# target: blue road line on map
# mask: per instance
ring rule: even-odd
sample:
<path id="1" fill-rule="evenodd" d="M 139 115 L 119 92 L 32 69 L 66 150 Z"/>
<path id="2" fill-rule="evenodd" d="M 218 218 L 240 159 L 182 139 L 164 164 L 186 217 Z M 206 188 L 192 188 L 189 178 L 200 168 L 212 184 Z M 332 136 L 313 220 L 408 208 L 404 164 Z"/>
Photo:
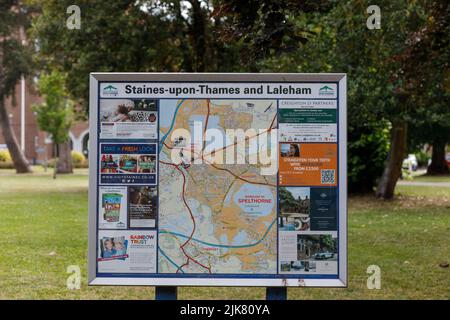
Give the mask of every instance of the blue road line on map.
<path id="1" fill-rule="evenodd" d="M 170 259 L 164 251 L 160 248 L 158 248 L 158 249 L 163 256 L 174 266 L 183 273 L 185 272 L 181 269 L 179 268 L 181 267 L 177 265 L 174 261 Z"/>
<path id="2" fill-rule="evenodd" d="M 257 245 L 263 241 L 274 224 L 275 224 L 276 220 L 276 218 L 269 226 L 261 239 L 256 242 L 252 244 L 244 245 L 228 245 L 214 244 L 210 243 L 194 238 L 190 239 L 192 240 L 209 246 L 215 247 L 226 248 L 243 248 L 252 247 Z M 178 236 L 185 238 L 189 238 L 190 237 L 176 232 L 172 232 L 165 230 L 160 230 L 159 234 L 170 234 Z"/>
<path id="3" fill-rule="evenodd" d="M 175 118 L 176 120 L 177 113 L 183 103 L 186 99 L 182 99 L 178 104 L 174 113 L 174 115 L 172 120 L 171 125 L 169 129 L 166 134 L 162 137 L 159 145 L 160 151 L 162 148 L 162 146 L 165 140 L 169 134 L 171 130 L 172 130 L 175 123 Z"/>

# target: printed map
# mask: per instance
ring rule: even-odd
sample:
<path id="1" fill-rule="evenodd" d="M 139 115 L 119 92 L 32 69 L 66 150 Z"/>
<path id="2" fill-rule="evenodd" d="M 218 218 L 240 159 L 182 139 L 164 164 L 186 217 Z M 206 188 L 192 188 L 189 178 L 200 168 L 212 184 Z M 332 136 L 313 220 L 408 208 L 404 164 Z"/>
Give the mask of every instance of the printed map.
<path id="1" fill-rule="evenodd" d="M 246 144 L 245 164 L 218 163 L 213 156 L 221 157 L 233 146 L 235 150 L 239 150 L 239 144 L 228 142 L 218 151 L 208 154 L 208 143 L 178 138 L 177 129 L 186 129 L 193 133 L 195 124 L 201 123 L 201 130 L 205 134 L 205 129 L 216 129 L 225 135 L 226 129 L 257 129 L 257 134 L 247 140 L 256 139 L 263 131 L 267 134 L 276 127 L 277 101 L 267 100 L 177 100 L 160 100 L 159 209 L 159 254 L 158 273 L 262 274 L 275 274 L 277 270 L 276 254 L 277 250 L 276 213 L 277 209 L 276 174 L 268 175 L 261 175 L 261 164 L 250 162 L 248 157 L 255 151 Z M 178 153 L 181 159 L 178 163 L 171 160 L 172 151 Z M 188 156 L 192 162 L 185 161 Z M 195 161 L 203 163 L 195 165 Z"/>

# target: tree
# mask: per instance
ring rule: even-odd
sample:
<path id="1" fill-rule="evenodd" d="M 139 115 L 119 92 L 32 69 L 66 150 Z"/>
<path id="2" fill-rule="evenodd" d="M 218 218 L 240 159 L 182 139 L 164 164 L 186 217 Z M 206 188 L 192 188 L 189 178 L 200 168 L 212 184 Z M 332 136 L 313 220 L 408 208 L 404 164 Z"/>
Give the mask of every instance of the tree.
<path id="1" fill-rule="evenodd" d="M 395 87 L 394 93 L 403 107 L 401 112 L 394 120 L 393 132 L 390 155 L 397 155 L 397 162 L 394 167 L 388 165 L 380 181 L 377 193 L 380 197 L 392 198 L 395 185 L 389 176 L 397 177 L 397 171 L 389 172 L 390 169 L 401 171 L 401 158 L 406 148 L 406 126 L 424 128 L 433 125 L 432 131 L 426 130 L 418 132 L 425 137 L 427 132 L 432 135 L 428 137 L 433 144 L 433 152 L 434 164 L 429 169 L 428 173 L 448 173 L 448 168 L 445 162 L 445 145 L 449 140 L 450 120 L 448 108 L 449 94 L 445 87 L 446 80 L 448 76 L 449 55 L 450 51 L 448 35 L 450 31 L 449 23 L 450 5 L 447 1 L 419 1 L 409 3 L 404 15 L 398 17 L 400 23 L 396 26 L 402 29 L 392 30 L 392 33 L 404 30 L 406 37 L 402 43 L 401 50 L 392 55 L 388 64 L 394 67 L 391 73 L 391 82 Z M 421 67 L 416 67 L 419 62 Z M 389 165 L 393 161 L 389 159 Z"/>
<path id="2" fill-rule="evenodd" d="M 52 138 L 55 150 L 55 155 L 58 154 L 54 170 L 54 179 L 57 173 L 72 173 L 71 149 L 70 148 L 68 133 L 72 124 L 74 103 L 70 100 L 64 86 L 64 76 L 56 70 L 51 73 L 41 75 L 38 86 L 40 93 L 46 101 L 38 105 L 32 106 L 37 114 L 37 121 L 40 129 L 49 133 Z"/>
<path id="3" fill-rule="evenodd" d="M 449 69 L 450 53 L 450 41 L 448 35 L 450 31 L 450 4 L 446 1 L 434 1 L 425 5 L 429 16 L 423 27 L 411 35 L 409 43 L 409 50 L 401 57 L 405 62 L 407 72 L 415 76 L 410 78 L 412 83 L 407 87 L 414 89 L 415 104 L 420 108 L 420 116 L 412 122 L 413 131 L 410 136 L 414 144 L 432 143 L 432 161 L 427 171 L 428 174 L 449 174 L 449 169 L 445 158 L 446 144 L 450 142 L 450 87 L 449 83 L 450 77 Z M 421 68 L 415 68 L 413 61 L 421 61 Z"/>
<path id="4" fill-rule="evenodd" d="M 273 57 L 277 57 L 282 53 L 292 54 L 304 44 L 308 41 L 308 39 L 311 34 L 308 30 L 299 26 L 296 20 L 308 13 L 326 13 L 332 6 L 332 1 L 328 0 L 319 1 L 309 0 L 302 1 L 294 0 L 278 1 L 280 0 L 248 0 L 244 6 L 240 0 L 219 0 L 214 15 L 223 17 L 225 20 L 225 24 L 222 34 L 222 40 L 227 41 L 234 40 L 238 42 L 241 62 L 251 71 L 258 72 L 265 66 L 264 61 Z"/>
<path id="5" fill-rule="evenodd" d="M 31 172 L 31 168 L 21 149 L 20 148 L 10 122 L 5 104 L 6 97 L 13 94 L 17 83 L 21 77 L 30 73 L 32 64 L 30 48 L 25 44 L 21 42 L 20 33 L 27 24 L 28 18 L 28 9 L 20 5 L 19 1 L 10 0 L 0 1 L 0 124 L 5 141 L 12 158 L 17 173 L 26 173 Z"/>
<path id="6" fill-rule="evenodd" d="M 412 97 L 401 89 L 407 78 L 403 72 L 403 66 L 397 57 L 407 49 L 406 43 L 411 31 L 416 30 L 423 22 L 423 15 L 416 14 L 420 9 L 417 2 L 381 1 L 377 3 L 382 9 L 382 22 L 381 29 L 370 30 L 365 26 L 368 15 L 366 11 L 371 2 L 359 0 L 341 2 L 332 13 L 331 17 L 338 22 L 336 28 L 336 43 L 333 56 L 335 64 L 340 67 L 340 71 L 347 72 L 349 77 L 349 113 L 353 119 L 348 122 L 358 121 L 360 127 L 366 118 L 370 126 L 377 123 L 383 124 L 387 122 L 390 133 L 389 148 L 383 171 L 379 179 L 376 194 L 380 198 L 389 199 L 393 197 L 396 184 L 401 174 L 401 168 L 406 149 L 407 126 L 409 119 L 417 117 L 417 110 L 411 107 L 412 103 Z M 366 161 L 369 165 L 373 162 L 368 154 Z"/>
<path id="7" fill-rule="evenodd" d="M 326 5 L 311 0 L 303 1 L 290 0 L 281 2 L 273 0 L 253 1 L 244 5 L 236 0 L 190 0 L 186 1 L 118 0 L 106 4 L 102 0 L 89 0 L 78 1 L 82 14 L 81 30 L 69 30 L 64 26 L 66 8 L 73 3 L 69 0 L 54 1 L 50 0 L 30 0 L 40 8 L 41 14 L 36 16 L 33 22 L 32 34 L 39 43 L 40 50 L 39 55 L 44 65 L 61 70 L 68 75 L 66 85 L 72 98 L 87 108 L 89 86 L 87 74 L 93 71 L 136 72 L 159 72 L 163 71 L 212 72 L 258 71 L 258 60 L 270 53 L 296 48 L 305 38 L 300 31 L 291 23 L 292 17 L 304 12 L 318 10 Z M 290 15 L 288 24 L 283 23 L 285 15 Z M 251 33 L 243 38 L 246 32 Z M 322 2 L 328 5 L 328 0 Z"/>
<path id="8" fill-rule="evenodd" d="M 320 246 L 328 251 L 332 252 L 336 252 L 337 248 L 336 245 L 336 241 L 334 240 L 333 239 L 331 235 L 321 235 L 323 236 L 319 236 L 319 238 Z"/>
<path id="9" fill-rule="evenodd" d="M 368 15 L 366 11 L 371 2 L 363 0 L 335 1 L 332 10 L 326 14 L 318 14 L 314 12 L 298 16 L 295 24 L 296 28 L 306 34 L 309 41 L 303 46 L 293 51 L 287 50 L 278 54 L 265 57 L 264 61 L 259 63 L 263 71 L 346 72 L 348 76 L 349 156 L 350 189 L 371 191 L 376 177 L 380 175 L 376 193 L 379 197 L 388 199 L 393 197 L 396 183 L 401 174 L 401 168 L 407 145 L 407 128 L 417 122 L 424 121 L 434 124 L 435 129 L 440 122 L 442 128 L 446 120 L 444 108 L 448 106 L 445 100 L 438 98 L 437 92 L 446 92 L 435 83 L 445 83 L 443 73 L 448 71 L 448 4 L 444 1 L 377 1 L 382 10 L 381 30 L 370 30 L 365 26 Z M 423 111 L 439 100 L 443 108 L 432 107 L 428 114 Z M 386 157 L 383 168 L 379 165 L 381 156 Z M 385 133 L 389 129 L 389 142 L 386 144 Z M 366 139 L 371 135 L 378 137 L 377 141 Z M 440 159 L 442 165 L 442 147 L 438 147 Z M 427 66 L 423 68 L 416 68 L 419 63 Z"/>
<path id="10" fill-rule="evenodd" d="M 348 77 L 348 187 L 350 193 L 373 193 L 377 180 L 382 174 L 389 146 L 389 123 L 382 115 L 383 106 L 379 101 L 390 103 L 389 90 L 384 91 L 385 83 L 375 77 L 377 70 L 371 55 L 364 51 L 369 50 L 364 43 L 364 37 L 373 36 L 365 26 L 365 7 L 361 3 L 355 10 L 349 2 L 339 2 L 328 8 L 330 12 L 316 11 L 309 11 L 305 14 L 296 16 L 295 23 L 296 32 L 302 34 L 306 40 L 303 45 L 293 50 L 288 50 L 267 57 L 260 64 L 262 72 L 346 72 Z M 386 94 L 382 99 L 375 99 L 382 93 Z"/>
<path id="11" fill-rule="evenodd" d="M 220 18 L 212 16 L 212 2 L 196 0 L 184 1 L 150 1 L 120 0 L 109 2 L 106 6 L 104 1 L 96 0 L 86 0 L 77 2 L 81 10 L 81 29 L 69 30 L 62 22 L 67 19 L 66 9 L 74 1 L 67 0 L 55 1 L 54 0 L 35 1 L 41 12 L 33 21 L 32 34 L 39 44 L 38 56 L 43 65 L 49 69 L 57 69 L 67 74 L 66 86 L 71 97 L 87 111 L 89 88 L 88 73 L 93 72 L 174 72 L 178 71 L 193 72 L 224 71 L 232 72 L 240 69 L 235 47 L 232 41 L 224 43 L 218 36 L 218 29 L 222 28 Z"/>
<path id="12" fill-rule="evenodd" d="M 436 120 L 431 120 L 427 122 L 421 121 L 411 126 L 410 135 L 414 136 L 409 138 L 413 146 L 416 150 L 419 146 L 423 146 L 426 142 L 432 146 L 431 164 L 427 168 L 427 175 L 445 175 L 449 174 L 449 167 L 446 158 L 446 146 L 450 141 L 450 128 L 447 123 L 450 123 L 450 116 L 447 110 L 447 115 L 443 114 L 436 116 Z M 441 100 L 442 106 L 448 108 L 450 101 L 448 100 Z"/>
<path id="13" fill-rule="evenodd" d="M 61 22 L 65 20 L 65 8 L 71 3 L 67 0 L 57 1 L 45 0 L 38 2 L 43 13 L 34 20 L 34 34 L 40 45 L 40 56 L 46 64 L 67 73 L 67 87 L 71 95 L 86 104 L 88 93 L 87 73 L 94 71 L 228 71 L 347 72 L 349 81 L 348 104 L 349 124 L 350 188 L 359 191 L 372 191 L 378 177 L 377 196 L 387 199 L 393 197 L 396 184 L 400 176 L 402 162 L 406 151 L 408 127 L 424 116 L 423 108 L 430 103 L 429 90 L 422 90 L 425 72 L 415 72 L 417 63 L 427 62 L 432 74 L 441 74 L 438 65 L 428 62 L 445 60 L 441 50 L 433 50 L 420 58 L 420 50 L 414 50 L 414 39 L 426 25 L 442 19 L 433 13 L 433 6 L 440 5 L 442 17 L 449 16 L 443 8 L 444 1 L 378 1 L 382 10 L 381 30 L 370 30 L 366 27 L 367 9 L 371 2 L 366 0 L 340 1 L 252 0 L 245 6 L 238 0 L 145 1 L 119 0 L 106 5 L 101 1 L 80 1 L 83 22 L 81 30 L 68 30 Z M 433 108 L 430 117 L 441 115 L 441 110 Z M 440 124 L 446 120 L 441 116 Z M 438 39 L 437 33 L 431 39 Z"/>

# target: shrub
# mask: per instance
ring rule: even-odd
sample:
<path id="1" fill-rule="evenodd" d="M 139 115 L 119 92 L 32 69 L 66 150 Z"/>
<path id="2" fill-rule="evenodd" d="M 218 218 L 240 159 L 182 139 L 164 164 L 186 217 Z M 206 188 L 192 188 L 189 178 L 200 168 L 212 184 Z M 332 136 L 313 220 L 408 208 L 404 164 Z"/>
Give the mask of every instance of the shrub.
<path id="1" fill-rule="evenodd" d="M 11 162 L 12 160 L 11 156 L 8 150 L 0 150 L 0 162 Z"/>
<path id="2" fill-rule="evenodd" d="M 72 161 L 73 168 L 88 168 L 88 162 L 87 160 L 82 153 L 76 151 L 72 151 L 71 153 Z M 56 159 L 54 158 L 47 160 L 47 167 L 51 168 L 55 168 L 54 167 L 56 163 Z"/>
<path id="3" fill-rule="evenodd" d="M 76 167 L 79 165 L 83 165 L 86 161 L 86 159 L 84 155 L 80 152 L 74 151 L 72 150 L 71 152 L 72 162 L 75 168 Z"/>
<path id="4" fill-rule="evenodd" d="M 54 168 L 56 163 L 56 159 L 54 158 L 50 158 L 52 159 L 48 159 L 47 162 L 47 167 L 50 168 Z M 42 163 L 42 167 L 43 166 L 46 164 Z"/>
<path id="5" fill-rule="evenodd" d="M 15 168 L 13 162 L 11 161 L 0 161 L 0 169 L 13 169 Z"/>
<path id="6" fill-rule="evenodd" d="M 387 123 L 381 121 L 378 123 L 372 123 L 359 125 L 354 125 L 349 128 L 348 139 L 348 189 L 350 193 L 369 193 L 373 191 L 378 179 L 381 175 L 383 171 L 389 148 L 389 129 Z"/>

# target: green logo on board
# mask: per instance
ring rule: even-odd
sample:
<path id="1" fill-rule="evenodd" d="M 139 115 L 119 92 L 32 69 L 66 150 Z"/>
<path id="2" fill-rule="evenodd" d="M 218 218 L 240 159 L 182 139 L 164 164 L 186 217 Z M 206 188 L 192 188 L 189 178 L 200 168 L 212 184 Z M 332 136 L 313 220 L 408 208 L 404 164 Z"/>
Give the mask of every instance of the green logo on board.
<path id="1" fill-rule="evenodd" d="M 326 85 L 322 87 L 319 90 L 319 95 L 334 95 L 334 89 Z"/>
<path id="2" fill-rule="evenodd" d="M 117 96 L 118 94 L 118 89 L 115 87 L 111 85 L 109 85 L 103 88 L 103 94 L 106 95 L 112 95 Z"/>

